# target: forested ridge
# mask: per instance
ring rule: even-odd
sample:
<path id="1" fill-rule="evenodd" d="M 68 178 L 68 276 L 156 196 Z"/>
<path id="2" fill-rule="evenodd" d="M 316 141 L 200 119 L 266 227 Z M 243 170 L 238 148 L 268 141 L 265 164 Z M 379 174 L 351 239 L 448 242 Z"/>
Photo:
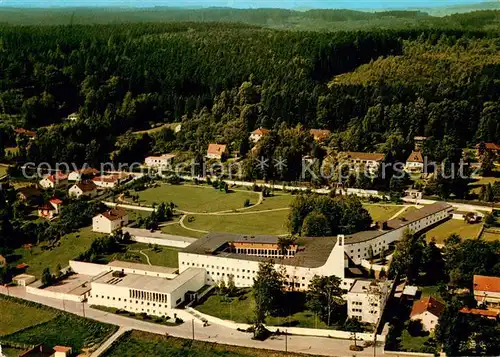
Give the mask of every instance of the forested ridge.
<path id="1" fill-rule="evenodd" d="M 326 128 L 335 132 L 329 146 L 336 150 L 375 150 L 386 153 L 394 144 L 410 144 L 412 135 L 427 135 L 439 142 L 446 140 L 460 146 L 497 136 L 498 64 L 496 31 L 471 30 L 467 23 L 452 30 L 445 27 L 332 32 L 280 31 L 243 24 L 184 22 L 180 23 L 138 23 L 122 25 L 0 26 L 0 63 L 1 145 L 21 147 L 21 158 L 33 161 L 90 163 L 96 164 L 104 160 L 142 160 L 145 154 L 176 150 L 188 150 L 194 153 L 204 153 L 208 142 L 228 143 L 233 151 L 241 149 L 249 132 L 260 126 L 281 131 L 282 135 L 296 135 L 286 129 L 301 123 L 305 128 Z M 165 131 L 155 135 L 122 135 L 128 131 L 147 129 L 154 123 L 183 122 L 183 130 L 178 135 Z M 37 130 L 37 139 L 28 143 L 18 143 L 12 129 L 16 127 Z M 77 111 L 81 120 L 66 123 L 64 117 Z M 478 24 L 489 23 L 481 11 L 475 15 Z M 469 19 L 471 14 L 457 15 Z"/>

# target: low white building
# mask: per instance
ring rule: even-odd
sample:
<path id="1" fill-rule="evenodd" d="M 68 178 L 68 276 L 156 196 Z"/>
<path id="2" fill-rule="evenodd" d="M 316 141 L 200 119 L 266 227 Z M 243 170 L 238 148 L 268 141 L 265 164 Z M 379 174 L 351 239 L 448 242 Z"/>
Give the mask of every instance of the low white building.
<path id="1" fill-rule="evenodd" d="M 176 154 L 164 154 L 160 156 L 150 156 L 145 158 L 145 165 L 149 167 L 162 168 L 166 168 L 170 166 L 172 162 L 173 158 L 175 158 Z"/>
<path id="2" fill-rule="evenodd" d="M 347 294 L 347 298 L 348 318 L 355 318 L 362 322 L 376 324 L 382 316 L 390 291 L 390 281 L 382 281 L 358 279 L 352 285 Z"/>
<path id="3" fill-rule="evenodd" d="M 171 310 L 182 303 L 196 299 L 196 292 L 200 290 L 206 283 L 206 273 L 204 269 L 189 268 L 179 275 L 172 279 L 150 275 L 135 274 L 117 270 L 109 272 L 105 272 L 93 279 L 91 283 L 91 294 L 89 298 L 89 304 L 116 308 L 137 313 L 145 313 L 149 315 L 162 316 L 168 315 Z"/>
<path id="4" fill-rule="evenodd" d="M 81 198 L 83 197 L 92 198 L 96 197 L 98 193 L 97 190 L 97 186 L 94 182 L 90 181 L 86 181 L 84 182 L 79 182 L 70 187 L 68 191 L 69 196 L 75 198 Z"/>
<path id="5" fill-rule="evenodd" d="M 421 152 L 419 151 L 413 151 L 410 155 L 406 161 L 405 167 L 405 171 L 409 172 L 410 173 L 422 173 L 424 170 L 424 160 Z"/>
<path id="6" fill-rule="evenodd" d="M 355 171 L 363 170 L 368 173 L 375 174 L 379 169 L 381 165 L 385 158 L 385 154 L 376 153 L 354 152 L 342 152 L 338 154 L 339 162 L 344 162 L 349 164 L 352 170 L 357 170 Z"/>
<path id="7" fill-rule="evenodd" d="M 128 215 L 126 211 L 118 209 L 111 209 L 107 211 L 94 217 L 93 218 L 93 232 L 106 233 L 110 234 L 114 231 L 128 224 Z"/>
<path id="8" fill-rule="evenodd" d="M 440 302 L 432 297 L 426 297 L 414 302 L 410 316 L 410 320 L 420 320 L 425 331 L 433 332 L 438 323 L 439 317 L 444 310 L 445 306 Z"/>

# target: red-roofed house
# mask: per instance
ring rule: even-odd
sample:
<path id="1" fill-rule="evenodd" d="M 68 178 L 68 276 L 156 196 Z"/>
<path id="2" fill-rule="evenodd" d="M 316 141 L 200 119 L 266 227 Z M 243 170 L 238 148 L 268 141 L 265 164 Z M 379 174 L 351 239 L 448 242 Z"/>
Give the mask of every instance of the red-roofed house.
<path id="1" fill-rule="evenodd" d="M 414 302 L 410 317 L 411 320 L 421 320 L 423 326 L 426 331 L 433 331 L 437 325 L 439 317 L 444 310 L 445 306 L 443 304 L 432 297 L 425 297 L 418 301 Z"/>
<path id="2" fill-rule="evenodd" d="M 492 310 L 477 309 L 475 308 L 470 309 L 466 308 L 463 308 L 459 311 L 462 313 L 475 315 L 483 317 L 494 320 L 496 320 L 500 314 L 500 312 Z"/>
<path id="3" fill-rule="evenodd" d="M 126 211 L 119 209 L 111 209 L 107 211 L 94 217 L 93 218 L 93 232 L 107 233 L 109 234 L 118 229 L 128 224 L 128 215 Z"/>
<path id="4" fill-rule="evenodd" d="M 103 188 L 113 188 L 119 185 L 121 181 L 119 176 L 117 175 L 106 175 L 104 176 L 99 176 L 92 179 L 93 183 L 98 187 Z"/>
<path id="5" fill-rule="evenodd" d="M 39 181 L 40 186 L 45 189 L 53 189 L 57 187 L 64 186 L 68 185 L 68 175 L 61 173 L 63 172 L 58 172 L 55 174 L 46 176 L 46 177 Z"/>
<path id="6" fill-rule="evenodd" d="M 315 141 L 321 142 L 323 141 L 331 135 L 331 131 L 326 129 L 310 129 L 310 133 L 313 137 Z"/>
<path id="7" fill-rule="evenodd" d="M 97 196 L 97 185 L 92 181 L 83 181 L 75 184 L 71 187 L 68 191 L 69 196 L 72 197 L 78 198 L 83 197 L 93 198 Z"/>
<path id="8" fill-rule="evenodd" d="M 422 153 L 419 151 L 413 151 L 410 155 L 406 161 L 405 167 L 405 171 L 410 172 L 418 173 L 422 173 L 424 169 L 424 161 Z"/>
<path id="9" fill-rule="evenodd" d="M 82 180 L 86 178 L 90 178 L 95 176 L 99 174 L 99 170 L 92 168 L 83 168 L 83 169 L 71 172 L 68 177 L 69 182 L 70 181 L 77 182 Z"/>
<path id="10" fill-rule="evenodd" d="M 251 142 L 256 143 L 263 137 L 269 134 L 270 132 L 270 130 L 263 128 L 259 127 L 259 128 L 253 131 L 250 136 L 249 139 Z"/>
<path id="11" fill-rule="evenodd" d="M 209 144 L 206 157 L 209 159 L 216 159 L 221 160 L 225 155 L 226 157 L 228 153 L 227 150 L 227 145 L 221 144 Z"/>
<path id="12" fill-rule="evenodd" d="M 484 276 L 478 275 L 474 275 L 473 280 L 473 289 L 475 300 L 480 304 L 484 304 L 492 308 L 500 308 L 500 277 Z"/>
<path id="13" fill-rule="evenodd" d="M 63 202 L 63 201 L 57 198 L 53 198 L 49 200 L 49 203 L 41 205 L 38 209 L 38 213 L 39 217 L 45 218 L 50 220 L 54 218 L 60 213 L 60 209 Z"/>

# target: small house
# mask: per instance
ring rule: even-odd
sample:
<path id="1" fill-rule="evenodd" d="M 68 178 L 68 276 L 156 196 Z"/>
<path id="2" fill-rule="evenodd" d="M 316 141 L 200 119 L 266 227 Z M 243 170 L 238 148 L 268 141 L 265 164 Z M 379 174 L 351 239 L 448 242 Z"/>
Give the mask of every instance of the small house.
<path id="1" fill-rule="evenodd" d="M 221 160 L 226 157 L 227 157 L 228 152 L 227 145 L 221 144 L 215 144 L 211 143 L 213 144 L 209 144 L 207 151 L 207 156 L 205 156 L 209 159 L 216 159 Z"/>
<path id="2" fill-rule="evenodd" d="M 70 197 L 79 198 L 85 197 L 89 198 L 93 198 L 97 196 L 97 185 L 92 181 L 83 181 L 77 183 L 70 187 L 71 188 L 67 191 Z"/>
<path id="3" fill-rule="evenodd" d="M 128 224 L 128 215 L 126 211 L 119 209 L 111 209 L 94 217 L 93 218 L 93 231 L 101 233 L 107 233 L 109 234 L 118 229 Z"/>
<path id="4" fill-rule="evenodd" d="M 430 332 L 434 330 L 438 322 L 439 318 L 445 307 L 442 303 L 432 297 L 426 297 L 414 302 L 411 312 L 410 317 L 411 320 L 421 320 L 424 329 Z"/>
<path id="5" fill-rule="evenodd" d="M 269 134 L 270 132 L 270 130 L 263 128 L 259 127 L 259 128 L 250 133 L 249 141 L 256 143 L 263 137 Z"/>
<path id="6" fill-rule="evenodd" d="M 413 151 L 409 156 L 407 160 L 406 159 L 405 170 L 406 171 L 410 173 L 422 173 L 424 170 L 424 161 L 422 153 L 419 151 Z"/>
<path id="7" fill-rule="evenodd" d="M 40 186 L 44 189 L 54 189 L 63 186 L 67 186 L 68 184 L 68 175 L 65 174 L 61 172 L 57 172 L 56 174 L 49 175 L 39 181 Z"/>

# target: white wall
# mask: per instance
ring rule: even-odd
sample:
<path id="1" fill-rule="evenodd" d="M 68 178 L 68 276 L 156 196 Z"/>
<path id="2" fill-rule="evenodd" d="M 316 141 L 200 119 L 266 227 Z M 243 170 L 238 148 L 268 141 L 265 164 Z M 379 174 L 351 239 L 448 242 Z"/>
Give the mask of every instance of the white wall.
<path id="1" fill-rule="evenodd" d="M 73 271 L 78 274 L 87 275 L 95 277 L 105 272 L 112 271 L 122 271 L 125 273 L 132 274 L 153 276 L 162 278 L 173 279 L 178 276 L 178 274 L 162 272 L 152 272 L 151 270 L 147 270 L 147 265 L 145 270 L 128 268 L 124 268 L 113 266 L 93 263 L 81 262 L 72 260 L 68 262 L 70 266 Z"/>
<path id="2" fill-rule="evenodd" d="M 76 295 L 55 292 L 44 289 L 41 289 L 33 287 L 28 286 L 27 288 L 26 286 L 26 292 L 30 294 L 47 297 L 60 300 L 64 300 L 77 302 L 81 302 L 85 300 L 85 295 L 78 296 Z"/>
<path id="3" fill-rule="evenodd" d="M 438 317 L 434 315 L 428 311 L 426 311 L 422 313 L 411 317 L 411 320 L 421 320 L 423 326 L 426 331 L 433 331 L 435 328 L 438 322 L 439 317 Z"/>

